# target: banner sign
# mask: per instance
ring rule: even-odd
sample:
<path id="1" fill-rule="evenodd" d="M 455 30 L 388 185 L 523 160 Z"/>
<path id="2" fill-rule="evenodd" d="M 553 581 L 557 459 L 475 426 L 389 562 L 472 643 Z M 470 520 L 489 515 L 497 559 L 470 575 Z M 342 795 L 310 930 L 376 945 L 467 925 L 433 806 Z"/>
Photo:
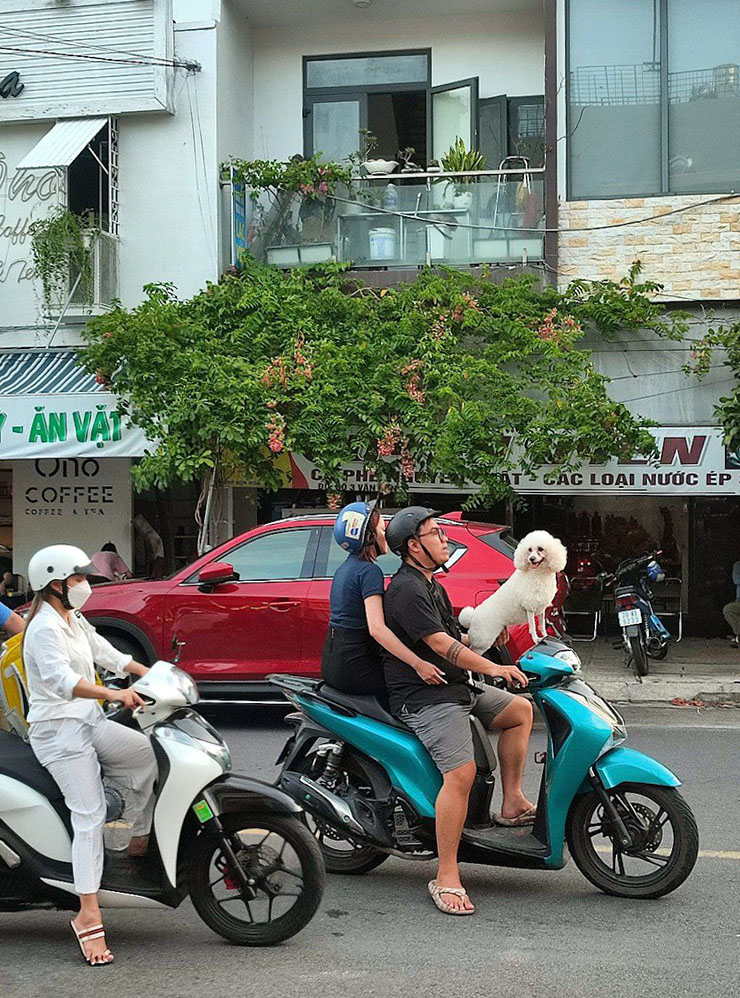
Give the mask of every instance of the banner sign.
<path id="1" fill-rule="evenodd" d="M 106 393 L 84 394 L 56 394 L 29 396 L 0 396 L 0 459 L 27 459 L 77 457 L 137 457 L 143 454 L 148 441 L 139 428 L 129 426 L 116 412 L 117 403 L 113 395 Z"/>
<path id="2" fill-rule="evenodd" d="M 232 265 L 239 267 L 247 248 L 246 192 L 244 184 L 237 182 L 232 182 L 232 234 L 233 238 L 232 255 Z"/>
<path id="3" fill-rule="evenodd" d="M 502 478 L 519 494 L 588 495 L 624 493 L 642 495 L 732 495 L 740 493 L 740 453 L 730 451 L 724 446 L 722 428 L 714 427 L 664 427 L 652 429 L 658 449 L 658 461 L 640 458 L 629 461 L 614 459 L 602 465 L 587 464 L 577 471 L 556 475 L 551 468 L 544 467 L 532 475 L 514 470 L 502 474 Z M 290 454 L 284 462 L 286 487 L 309 489 L 324 489 L 318 468 L 301 455 Z M 347 465 L 344 471 L 345 490 L 367 492 L 375 488 L 374 477 L 359 463 Z M 476 492 L 479 486 L 469 482 L 462 490 L 439 475 L 431 481 L 412 479 L 409 483 L 411 491 L 442 493 L 462 491 Z"/>

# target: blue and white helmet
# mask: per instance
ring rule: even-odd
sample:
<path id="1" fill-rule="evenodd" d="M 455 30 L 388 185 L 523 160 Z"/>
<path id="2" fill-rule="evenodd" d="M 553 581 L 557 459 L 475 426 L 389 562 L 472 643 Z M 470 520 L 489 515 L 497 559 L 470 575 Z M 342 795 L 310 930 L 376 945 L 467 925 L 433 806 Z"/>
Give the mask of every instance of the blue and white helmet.
<path id="1" fill-rule="evenodd" d="M 662 582 L 665 578 L 665 574 L 660 565 L 654 558 L 648 563 L 646 573 L 649 579 L 654 582 Z"/>
<path id="2" fill-rule="evenodd" d="M 351 503 L 342 508 L 336 518 L 333 534 L 335 541 L 345 550 L 358 555 L 363 547 L 369 522 L 376 505 L 376 500 L 369 503 L 360 501 Z"/>

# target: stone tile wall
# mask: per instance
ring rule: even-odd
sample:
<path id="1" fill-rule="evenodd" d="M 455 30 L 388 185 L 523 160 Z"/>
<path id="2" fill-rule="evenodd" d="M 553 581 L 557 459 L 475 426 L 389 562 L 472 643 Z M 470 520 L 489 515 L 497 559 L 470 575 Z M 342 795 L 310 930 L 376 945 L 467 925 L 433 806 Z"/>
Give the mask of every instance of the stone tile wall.
<path id="1" fill-rule="evenodd" d="M 635 259 L 642 260 L 644 277 L 663 283 L 665 299 L 740 300 L 740 198 L 723 201 L 660 218 L 665 212 L 706 200 L 700 195 L 673 195 L 658 197 L 562 202 L 559 211 L 559 283 L 562 287 L 575 277 L 590 279 L 621 279 Z M 618 223 L 652 217 L 656 220 L 618 228 L 589 231 L 565 231 Z"/>

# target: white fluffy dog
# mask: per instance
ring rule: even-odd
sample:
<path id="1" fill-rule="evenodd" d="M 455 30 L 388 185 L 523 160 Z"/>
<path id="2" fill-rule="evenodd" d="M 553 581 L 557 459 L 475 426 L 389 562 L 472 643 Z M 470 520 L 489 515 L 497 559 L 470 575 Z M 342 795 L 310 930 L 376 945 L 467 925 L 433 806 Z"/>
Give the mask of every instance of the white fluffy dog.
<path id="1" fill-rule="evenodd" d="M 459 620 L 462 627 L 467 628 L 471 649 L 479 654 L 486 653 L 505 626 L 527 623 L 532 640 L 536 643 L 546 635 L 545 611 L 552 601 L 557 590 L 556 574 L 564 569 L 567 561 L 567 551 L 563 544 L 546 531 L 538 530 L 528 534 L 518 544 L 514 556 L 515 571 L 497 591 L 476 607 L 465 607 L 460 611 Z M 538 635 L 538 624 L 542 633 Z"/>

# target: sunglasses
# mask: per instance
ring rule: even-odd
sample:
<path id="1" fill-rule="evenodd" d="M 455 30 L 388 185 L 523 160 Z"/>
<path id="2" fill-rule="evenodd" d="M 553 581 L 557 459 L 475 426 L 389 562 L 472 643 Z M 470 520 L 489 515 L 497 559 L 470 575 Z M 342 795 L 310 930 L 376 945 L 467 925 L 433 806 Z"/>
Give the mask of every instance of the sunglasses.
<path id="1" fill-rule="evenodd" d="M 444 529 L 440 527 L 434 527 L 427 531 L 422 534 L 418 534 L 417 537 L 420 538 L 431 535 L 436 535 L 441 542 L 447 539 L 447 535 Z"/>

